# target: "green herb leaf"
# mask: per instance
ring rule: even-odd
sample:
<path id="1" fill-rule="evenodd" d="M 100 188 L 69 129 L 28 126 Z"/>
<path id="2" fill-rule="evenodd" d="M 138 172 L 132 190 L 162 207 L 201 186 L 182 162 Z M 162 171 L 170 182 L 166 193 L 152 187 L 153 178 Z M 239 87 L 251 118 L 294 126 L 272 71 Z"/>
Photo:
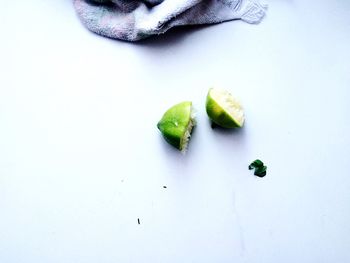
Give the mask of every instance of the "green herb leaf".
<path id="1" fill-rule="evenodd" d="M 249 168 L 249 170 L 255 169 L 254 174 L 255 175 L 259 177 L 264 177 L 266 174 L 267 166 L 263 165 L 265 164 L 260 160 L 258 159 L 256 160 L 250 164 L 248 168 Z"/>
<path id="2" fill-rule="evenodd" d="M 254 175 L 261 177 L 265 176 L 266 174 L 267 166 L 262 166 L 264 167 L 259 167 L 255 169 Z"/>
<path id="3" fill-rule="evenodd" d="M 266 170 L 265 172 L 257 174 L 254 174 L 259 177 L 263 177 L 266 176 Z"/>
<path id="4" fill-rule="evenodd" d="M 263 167 L 264 165 L 264 163 L 260 160 L 258 159 L 254 161 L 249 165 L 249 170 L 251 170 L 255 168 Z"/>

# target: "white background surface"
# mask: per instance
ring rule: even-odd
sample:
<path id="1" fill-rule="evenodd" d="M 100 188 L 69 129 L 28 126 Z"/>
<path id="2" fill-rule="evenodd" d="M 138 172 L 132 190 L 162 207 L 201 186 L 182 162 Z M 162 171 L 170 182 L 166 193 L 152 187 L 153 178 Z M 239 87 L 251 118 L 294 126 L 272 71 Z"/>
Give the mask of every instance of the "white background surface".
<path id="1" fill-rule="evenodd" d="M 81 25 L 74 12 L 71 1 L 8 1 L 2 0 L 0 12 L 1 31 L 0 56 L 0 263 L 36 262 L 92 263 L 179 262 L 183 263 L 274 262 L 350 262 L 350 136 L 350 51 L 350 1 L 315 1 L 290 0 L 270 1 L 268 15 L 260 25 L 256 26 L 237 21 L 210 27 L 174 31 L 161 37 L 133 44 L 106 39 L 90 33 Z M 167 108 L 182 100 L 192 100 L 198 112 L 198 125 L 192 137 L 187 155 L 183 156 L 166 144 L 156 128 L 156 123 Z M 211 130 L 203 107 L 207 90 L 212 85 L 229 89 L 242 101 L 246 111 L 246 125 L 242 131 Z M 249 162 L 260 157 L 268 166 L 268 175 L 262 179 L 254 176 L 247 168 Z"/>

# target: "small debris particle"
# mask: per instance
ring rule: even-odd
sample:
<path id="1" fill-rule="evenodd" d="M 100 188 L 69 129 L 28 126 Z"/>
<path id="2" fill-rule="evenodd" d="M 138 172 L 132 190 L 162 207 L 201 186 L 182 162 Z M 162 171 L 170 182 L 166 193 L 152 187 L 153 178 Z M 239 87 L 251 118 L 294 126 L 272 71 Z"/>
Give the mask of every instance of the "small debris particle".
<path id="1" fill-rule="evenodd" d="M 139 218 L 137 219 L 139 226 L 140 224 L 140 219 Z"/>
<path id="2" fill-rule="evenodd" d="M 163 188 L 167 188 L 167 186 L 163 186 Z"/>

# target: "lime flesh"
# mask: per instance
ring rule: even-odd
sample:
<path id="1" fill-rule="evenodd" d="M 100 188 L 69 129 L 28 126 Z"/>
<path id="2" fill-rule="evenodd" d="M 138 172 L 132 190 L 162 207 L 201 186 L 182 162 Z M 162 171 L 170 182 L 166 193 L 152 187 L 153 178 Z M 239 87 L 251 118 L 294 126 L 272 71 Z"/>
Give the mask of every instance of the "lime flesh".
<path id="1" fill-rule="evenodd" d="M 238 101 L 227 91 L 222 89 L 210 88 L 208 93 L 206 101 L 206 110 L 209 117 L 214 123 L 222 127 L 227 128 L 241 128 L 244 123 L 244 112 L 242 107 Z"/>
<path id="2" fill-rule="evenodd" d="M 184 152 L 188 149 L 187 148 L 192 129 L 195 125 L 195 121 L 192 106 L 192 102 L 186 101 L 175 105 L 166 111 L 157 125 L 158 128 L 161 132 L 164 138 L 167 142 L 181 151 Z"/>

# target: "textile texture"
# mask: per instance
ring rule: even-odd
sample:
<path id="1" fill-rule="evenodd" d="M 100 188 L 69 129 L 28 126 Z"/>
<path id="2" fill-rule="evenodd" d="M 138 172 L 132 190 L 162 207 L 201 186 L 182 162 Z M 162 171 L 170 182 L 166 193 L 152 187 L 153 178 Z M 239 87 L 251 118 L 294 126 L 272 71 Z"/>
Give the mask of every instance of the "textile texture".
<path id="1" fill-rule="evenodd" d="M 173 27 L 188 25 L 213 24 L 231 20 L 240 19 L 249 23 L 259 23 L 265 15 L 266 9 L 265 5 L 260 4 L 258 0 L 133 0 L 129 1 L 125 0 L 74 0 L 74 5 L 78 15 L 83 23 L 89 30 L 106 37 L 130 41 L 136 41 L 150 36 L 164 33 L 168 30 Z"/>

